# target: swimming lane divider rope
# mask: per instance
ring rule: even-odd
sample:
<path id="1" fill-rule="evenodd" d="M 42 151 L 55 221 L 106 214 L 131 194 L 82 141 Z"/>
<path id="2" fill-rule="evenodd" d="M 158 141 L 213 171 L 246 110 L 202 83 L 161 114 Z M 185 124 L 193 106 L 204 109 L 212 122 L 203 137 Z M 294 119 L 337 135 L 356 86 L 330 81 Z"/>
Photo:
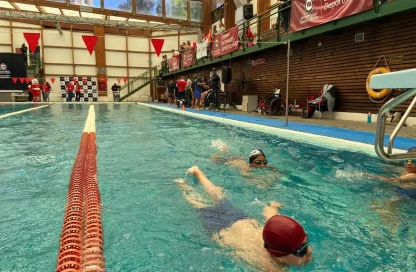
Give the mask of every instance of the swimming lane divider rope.
<path id="1" fill-rule="evenodd" d="M 21 114 L 27 112 L 39 109 L 50 106 L 48 105 L 42 105 L 44 106 L 40 106 L 32 108 L 27 109 L 14 112 L 2 115 L 0 115 L 0 119 L 15 115 Z"/>
<path id="2" fill-rule="evenodd" d="M 97 175 L 97 152 L 96 139 L 95 116 L 94 105 L 89 108 L 89 113 L 84 128 L 78 153 L 75 160 L 69 183 L 67 202 L 65 210 L 63 226 L 61 233 L 60 244 L 56 269 L 57 272 L 92 272 L 105 271 L 105 263 L 103 247 L 103 233 L 101 213 L 101 203 Z"/>

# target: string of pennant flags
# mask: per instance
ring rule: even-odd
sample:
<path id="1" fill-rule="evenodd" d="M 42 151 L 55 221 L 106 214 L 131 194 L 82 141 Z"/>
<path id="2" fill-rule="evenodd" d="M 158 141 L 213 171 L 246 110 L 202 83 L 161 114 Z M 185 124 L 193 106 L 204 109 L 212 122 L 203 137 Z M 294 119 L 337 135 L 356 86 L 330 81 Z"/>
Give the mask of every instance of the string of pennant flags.
<path id="1" fill-rule="evenodd" d="M 29 46 L 29 48 L 32 53 L 35 53 L 36 48 L 38 44 L 40 37 L 40 33 L 29 33 L 25 32 L 23 34 Z M 82 35 L 82 38 L 91 56 L 96 46 L 98 36 L 93 35 Z M 159 57 L 163 47 L 165 39 L 151 39 L 152 44 L 158 57 Z"/>
<path id="2" fill-rule="evenodd" d="M 17 83 L 24 84 L 24 83 L 29 84 L 32 80 L 37 79 L 45 79 L 46 81 L 46 78 L 24 78 L 12 77 L 11 79 L 13 80 L 14 84 L 19 84 Z M 128 80 L 128 78 L 117 78 L 117 81 L 120 85 L 121 81 L 123 81 L 125 85 L 126 84 Z M 54 81 L 55 83 L 56 78 L 52 77 L 49 78 L 53 85 Z M 108 78 L 102 78 L 104 79 L 100 79 L 100 80 L 105 82 L 106 83 L 108 82 Z M 75 82 L 78 80 L 74 79 L 78 77 L 77 76 L 75 76 L 73 77 Z"/>

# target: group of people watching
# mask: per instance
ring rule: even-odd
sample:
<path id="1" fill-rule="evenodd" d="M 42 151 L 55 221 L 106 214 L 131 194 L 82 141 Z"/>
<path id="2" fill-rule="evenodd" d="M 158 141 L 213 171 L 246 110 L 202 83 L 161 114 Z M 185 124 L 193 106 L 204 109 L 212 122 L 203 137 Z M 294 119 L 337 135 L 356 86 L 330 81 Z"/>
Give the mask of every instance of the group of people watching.
<path id="1" fill-rule="evenodd" d="M 41 102 L 41 94 L 44 102 L 49 102 L 49 95 L 51 91 L 52 91 L 51 86 L 48 81 L 47 83 L 46 80 L 43 84 L 39 84 L 38 80 L 37 79 L 33 79 L 28 85 L 28 102 Z"/>
<path id="2" fill-rule="evenodd" d="M 208 78 L 200 73 L 198 75 L 193 81 L 190 76 L 186 79 L 182 76 L 175 81 L 171 79 L 167 87 L 167 99 L 168 105 L 173 103 L 180 107 L 180 103 L 185 106 L 195 108 L 195 110 L 199 110 L 206 107 L 205 103 L 205 99 L 207 95 L 212 91 L 214 95 L 213 101 L 218 109 L 218 100 L 220 88 L 220 78 L 216 72 L 216 70 L 214 67 L 212 76 L 209 81 Z"/>

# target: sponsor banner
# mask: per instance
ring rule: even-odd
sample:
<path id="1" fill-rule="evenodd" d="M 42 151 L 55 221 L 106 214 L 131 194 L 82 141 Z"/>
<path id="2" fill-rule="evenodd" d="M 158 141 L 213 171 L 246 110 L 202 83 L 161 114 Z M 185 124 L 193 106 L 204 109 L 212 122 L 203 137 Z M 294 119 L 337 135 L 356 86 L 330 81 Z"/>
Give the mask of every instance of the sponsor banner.
<path id="1" fill-rule="evenodd" d="M 294 32 L 319 25 L 341 18 L 365 11 L 373 8 L 374 4 L 374 0 L 292 0 L 291 4 L 290 32 Z"/>
<path id="2" fill-rule="evenodd" d="M 208 45 L 209 45 L 208 41 L 204 41 L 202 42 L 197 44 L 197 51 L 196 58 L 199 59 L 203 58 L 208 56 Z"/>
<path id="3" fill-rule="evenodd" d="M 185 50 L 182 54 L 182 67 L 188 67 L 194 64 L 194 56 L 195 50 L 189 49 L 187 50 Z"/>
<path id="4" fill-rule="evenodd" d="M 169 69 L 170 71 L 174 71 L 179 69 L 179 58 L 177 57 L 174 57 L 170 58 L 168 62 L 169 62 Z"/>
<path id="5" fill-rule="evenodd" d="M 216 57 L 221 56 L 234 51 L 238 49 L 238 27 L 233 27 L 227 31 L 213 37 L 212 42 L 212 57 Z"/>
<path id="6" fill-rule="evenodd" d="M 251 65 L 254 66 L 258 66 L 266 64 L 266 58 L 264 57 L 262 58 L 256 59 L 251 61 Z"/>
<path id="7" fill-rule="evenodd" d="M 22 54 L 6 53 L 0 53 L 0 90 L 23 90 L 27 84 L 24 80 L 20 80 L 20 78 L 27 78 L 26 68 L 25 64 L 25 60 L 26 56 Z"/>

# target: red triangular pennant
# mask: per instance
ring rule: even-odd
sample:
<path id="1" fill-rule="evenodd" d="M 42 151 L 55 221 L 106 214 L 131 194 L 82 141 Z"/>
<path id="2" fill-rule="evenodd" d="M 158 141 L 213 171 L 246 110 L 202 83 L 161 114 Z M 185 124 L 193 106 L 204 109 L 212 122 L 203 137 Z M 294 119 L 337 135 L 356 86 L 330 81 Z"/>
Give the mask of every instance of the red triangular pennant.
<path id="1" fill-rule="evenodd" d="M 123 78 L 124 83 L 126 84 L 127 80 L 127 78 Z"/>
<path id="2" fill-rule="evenodd" d="M 12 78 L 13 82 L 16 84 L 18 78 Z"/>
<path id="3" fill-rule="evenodd" d="M 159 57 L 163 47 L 164 43 L 164 39 L 151 39 L 152 44 L 158 57 Z"/>
<path id="4" fill-rule="evenodd" d="M 82 35 L 82 38 L 91 56 L 97 41 L 97 36 L 90 36 Z"/>
<path id="5" fill-rule="evenodd" d="M 50 79 L 53 85 L 54 81 L 55 83 L 55 78 L 50 78 Z"/>
<path id="6" fill-rule="evenodd" d="M 26 78 L 23 80 L 25 80 L 27 84 L 31 81 L 31 78 Z"/>
<path id="7" fill-rule="evenodd" d="M 24 36 L 29 46 L 30 51 L 33 53 L 35 53 L 36 47 L 38 44 L 40 37 L 40 33 L 23 33 Z"/>
<path id="8" fill-rule="evenodd" d="M 19 81 L 23 84 L 25 80 L 25 78 L 19 78 Z"/>
<path id="9" fill-rule="evenodd" d="M 120 85 L 121 80 L 119 77 L 117 80 Z"/>

